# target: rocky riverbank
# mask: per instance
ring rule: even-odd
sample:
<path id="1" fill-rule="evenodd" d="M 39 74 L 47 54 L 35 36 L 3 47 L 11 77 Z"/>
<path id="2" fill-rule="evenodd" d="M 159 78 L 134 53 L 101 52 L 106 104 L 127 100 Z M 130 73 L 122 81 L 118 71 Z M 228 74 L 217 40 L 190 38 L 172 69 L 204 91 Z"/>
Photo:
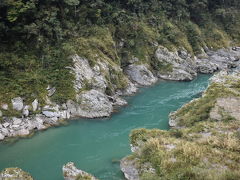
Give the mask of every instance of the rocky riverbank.
<path id="1" fill-rule="evenodd" d="M 240 76 L 239 72 L 234 72 L 229 74 L 224 70 L 212 77 L 210 85 L 200 98 L 193 100 L 175 112 L 170 114 L 170 124 L 173 128 L 168 131 L 164 131 L 156 129 L 152 130 L 140 129 L 135 130 L 130 134 L 131 145 L 133 154 L 121 160 L 121 169 L 127 179 L 131 180 L 148 179 L 207 179 L 205 180 L 219 179 L 223 180 L 230 179 L 236 180 L 240 179 L 240 163 L 239 158 L 240 136 Z"/>
<path id="2" fill-rule="evenodd" d="M 97 180 L 97 178 L 96 178 L 90 174 L 83 171 L 77 168 L 73 162 L 68 162 L 67 164 L 63 165 L 62 169 L 63 175 L 64 180 Z M 1 171 L 0 172 L 0 180 L 33 180 L 34 178 L 28 173 L 19 168 L 7 168 Z"/>
<path id="3" fill-rule="evenodd" d="M 121 67 L 117 64 L 111 63 L 107 61 L 100 61 L 93 65 L 85 58 L 80 57 L 77 55 L 72 56 L 73 66 L 69 68 L 75 76 L 74 86 L 76 93 L 76 98 L 68 101 L 62 104 L 58 104 L 53 101 L 51 97 L 56 93 L 56 87 L 46 87 L 47 95 L 44 102 L 41 102 L 37 99 L 31 102 L 26 102 L 24 98 L 20 97 L 13 98 L 7 103 L 2 103 L 0 107 L 0 116 L 1 120 L 0 127 L 0 140 L 10 137 L 21 136 L 26 136 L 35 130 L 42 130 L 52 126 L 59 125 L 62 120 L 80 117 L 92 118 L 107 117 L 113 113 L 117 107 L 128 104 L 121 96 L 130 95 L 136 92 L 139 87 L 152 85 L 159 79 L 185 81 L 192 80 L 199 73 L 212 73 L 218 70 L 228 69 L 234 67 L 238 67 L 240 54 L 240 47 L 217 50 L 219 51 L 203 50 L 202 54 L 196 57 L 192 57 L 187 51 L 183 49 L 172 52 L 161 46 L 157 46 L 154 57 L 154 64 L 142 63 L 135 57 L 129 60 L 129 64 L 125 67 Z"/>

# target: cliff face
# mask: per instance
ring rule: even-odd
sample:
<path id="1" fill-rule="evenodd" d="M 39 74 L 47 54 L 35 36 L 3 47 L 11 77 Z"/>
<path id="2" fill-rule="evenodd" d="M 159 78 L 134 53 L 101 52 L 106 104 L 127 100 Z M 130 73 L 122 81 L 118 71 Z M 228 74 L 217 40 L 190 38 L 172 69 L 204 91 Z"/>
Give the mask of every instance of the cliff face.
<path id="1" fill-rule="evenodd" d="M 208 88 L 201 97 L 192 101 L 170 115 L 170 124 L 175 126 L 169 131 L 139 129 L 133 131 L 130 136 L 132 146 L 133 154 L 125 158 L 121 162 L 121 168 L 127 179 L 208 179 L 232 179 L 236 180 L 240 178 L 240 165 L 239 161 L 240 143 L 239 139 L 240 129 L 240 92 L 239 88 L 240 80 L 240 73 L 227 74 L 225 71 L 213 76 L 211 83 Z"/>

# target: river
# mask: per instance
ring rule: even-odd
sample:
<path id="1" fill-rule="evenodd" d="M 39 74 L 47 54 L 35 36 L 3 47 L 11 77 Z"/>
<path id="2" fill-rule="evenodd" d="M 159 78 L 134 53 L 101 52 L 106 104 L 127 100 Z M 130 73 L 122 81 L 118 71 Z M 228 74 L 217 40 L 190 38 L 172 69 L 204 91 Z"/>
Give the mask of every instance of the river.
<path id="1" fill-rule="evenodd" d="M 63 180 L 62 171 L 62 165 L 72 160 L 77 167 L 90 173 L 102 180 L 119 180 L 124 179 L 119 167 L 119 160 L 130 153 L 129 141 L 128 136 L 131 130 L 137 128 L 151 128 L 168 129 L 168 114 L 199 95 L 207 87 L 208 83 L 209 75 L 199 75 L 196 79 L 190 82 L 161 82 L 151 87 L 141 88 L 137 94 L 131 97 L 127 97 L 129 105 L 120 109 L 117 113 L 115 113 L 109 118 L 93 120 L 81 119 L 70 121 L 68 125 L 59 127 L 51 128 L 45 131 L 37 132 L 33 137 L 23 139 L 10 143 L 0 143 L 0 170 L 9 167 L 19 167 L 28 172 L 37 180 Z"/>

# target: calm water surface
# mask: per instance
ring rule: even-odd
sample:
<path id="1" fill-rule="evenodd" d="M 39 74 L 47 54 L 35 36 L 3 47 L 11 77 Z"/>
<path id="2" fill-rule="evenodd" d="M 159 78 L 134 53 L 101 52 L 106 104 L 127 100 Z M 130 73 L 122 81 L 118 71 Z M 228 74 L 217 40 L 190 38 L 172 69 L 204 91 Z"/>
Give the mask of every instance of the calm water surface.
<path id="1" fill-rule="evenodd" d="M 208 75 L 200 75 L 198 78 L 190 82 L 161 82 L 154 86 L 147 88 L 142 88 L 137 95 L 127 98 L 129 103 L 127 107 L 122 108 L 110 118 L 105 119 L 93 120 L 80 119 L 75 121 L 71 121 L 69 125 L 63 127 L 51 128 L 46 131 L 37 133 L 32 138 L 26 139 L 22 139 L 14 143 L 0 143 L 0 170 L 7 167 L 19 167 L 28 172 L 37 180 L 62 180 L 62 165 L 72 160 L 81 169 L 93 174 L 102 180 L 119 180 L 124 179 L 120 171 L 118 160 L 130 153 L 129 142 L 128 136 L 131 130 L 137 128 L 151 128 L 168 129 L 168 116 L 169 112 L 176 110 L 185 103 L 198 96 L 200 92 L 204 90 L 207 86 L 209 77 Z"/>

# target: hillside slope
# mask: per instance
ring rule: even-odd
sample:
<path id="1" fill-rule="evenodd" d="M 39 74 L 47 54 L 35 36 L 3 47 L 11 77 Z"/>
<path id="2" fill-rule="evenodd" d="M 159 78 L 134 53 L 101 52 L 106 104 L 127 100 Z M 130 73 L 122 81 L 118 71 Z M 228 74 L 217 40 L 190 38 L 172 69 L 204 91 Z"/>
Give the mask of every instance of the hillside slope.
<path id="1" fill-rule="evenodd" d="M 192 101 L 170 115 L 170 124 L 175 125 L 175 127 L 169 131 L 138 129 L 133 131 L 130 136 L 132 146 L 133 154 L 125 158 L 121 162 L 121 168 L 127 179 L 140 179 L 144 180 L 151 179 L 175 179 L 218 180 L 225 180 L 229 179 L 236 180 L 240 178 L 240 153 L 240 146 L 239 142 L 240 134 L 240 91 L 239 87 L 240 79 L 239 73 L 229 74 L 222 72 L 213 77 L 211 83 L 208 88 L 201 97 Z"/>

